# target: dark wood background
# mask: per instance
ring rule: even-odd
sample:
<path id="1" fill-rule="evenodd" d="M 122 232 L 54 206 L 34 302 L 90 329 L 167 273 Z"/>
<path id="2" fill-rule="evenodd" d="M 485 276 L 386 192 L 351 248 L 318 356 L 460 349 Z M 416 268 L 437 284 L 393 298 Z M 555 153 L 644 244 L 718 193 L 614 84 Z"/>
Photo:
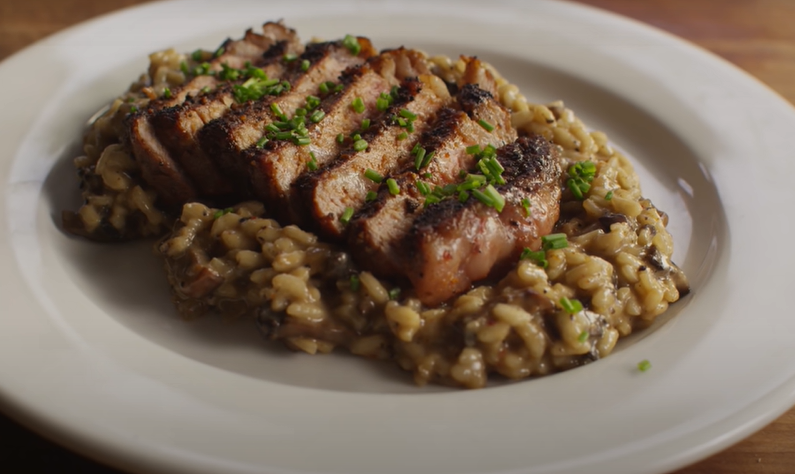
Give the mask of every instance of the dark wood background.
<path id="1" fill-rule="evenodd" d="M 579 0 L 584 3 L 625 15 L 655 26 L 687 39 L 730 61 L 755 76 L 789 101 L 795 104 L 795 0 Z M 147 0 L 1 0 L 0 5 L 0 61 L 37 40 L 79 22 L 119 8 L 142 3 Z M 795 473 L 795 408 L 759 432 L 734 446 L 701 462 L 680 470 L 674 474 L 780 474 Z M 0 468 L 0 472 L 35 473 L 75 472 L 97 474 L 118 474 L 115 470 L 102 466 L 57 446 L 0 415 Z"/>

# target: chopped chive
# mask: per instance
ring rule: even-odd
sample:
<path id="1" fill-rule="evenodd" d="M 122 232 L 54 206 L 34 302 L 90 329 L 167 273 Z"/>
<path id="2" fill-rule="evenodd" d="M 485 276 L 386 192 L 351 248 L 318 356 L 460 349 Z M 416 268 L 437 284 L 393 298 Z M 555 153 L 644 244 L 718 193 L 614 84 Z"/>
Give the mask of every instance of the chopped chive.
<path id="1" fill-rule="evenodd" d="M 494 125 L 493 125 L 486 121 L 482 119 L 480 119 L 479 121 L 478 119 L 478 124 L 488 132 L 491 132 L 495 129 Z"/>
<path id="2" fill-rule="evenodd" d="M 365 150 L 368 146 L 368 142 L 362 139 L 359 139 L 354 142 L 353 147 L 355 151 L 361 151 Z"/>
<path id="3" fill-rule="evenodd" d="M 374 182 L 378 184 L 380 184 L 383 180 L 383 176 L 374 170 L 373 170 L 369 168 L 364 172 L 365 177 Z"/>
<path id="4" fill-rule="evenodd" d="M 426 153 L 426 151 L 423 147 L 419 147 L 415 157 L 415 168 L 418 170 L 422 168 L 422 164 L 423 164 Z"/>
<path id="5" fill-rule="evenodd" d="M 398 287 L 396 287 L 389 290 L 388 295 L 390 300 L 397 300 L 399 297 L 401 293 L 401 289 Z"/>
<path id="6" fill-rule="evenodd" d="M 578 182 L 573 179 L 567 179 L 567 185 L 573 196 L 577 199 L 582 200 L 584 196 L 582 190 L 581 190 Z"/>
<path id="7" fill-rule="evenodd" d="M 378 111 L 383 112 L 388 109 L 391 102 L 391 97 L 387 94 L 382 93 L 376 101 L 376 107 Z"/>
<path id="8" fill-rule="evenodd" d="M 528 248 L 524 248 L 520 256 L 520 260 L 528 259 L 533 261 L 537 265 L 543 268 L 548 268 L 548 263 L 545 252 L 542 250 L 537 251 L 533 251 Z"/>
<path id="9" fill-rule="evenodd" d="M 613 191 L 612 190 L 607 193 L 606 194 L 604 198 L 606 201 L 610 201 L 612 199 L 613 195 Z"/>
<path id="10" fill-rule="evenodd" d="M 466 153 L 472 155 L 478 154 L 481 150 L 480 145 L 476 144 L 465 148 L 466 149 Z"/>
<path id="11" fill-rule="evenodd" d="M 270 140 L 266 137 L 268 136 L 263 136 L 257 141 L 255 146 L 260 149 L 264 147 L 266 143 Z"/>
<path id="12" fill-rule="evenodd" d="M 310 119 L 313 123 L 317 123 L 321 121 L 324 117 L 326 113 L 322 110 L 315 110 L 310 117 Z"/>
<path id="13" fill-rule="evenodd" d="M 408 138 L 408 134 L 405 132 L 401 132 L 397 137 L 398 140 L 403 140 L 407 138 Z"/>
<path id="14" fill-rule="evenodd" d="M 280 130 L 280 128 L 274 123 L 269 123 L 265 128 L 266 131 L 273 132 L 279 132 Z"/>
<path id="15" fill-rule="evenodd" d="M 400 115 L 410 121 L 415 121 L 417 117 L 418 116 L 407 109 L 401 109 L 399 112 Z"/>
<path id="16" fill-rule="evenodd" d="M 505 200 L 503 196 L 497 192 L 495 188 L 490 184 L 484 190 L 485 194 L 492 198 L 493 202 L 492 208 L 493 206 L 497 212 L 502 212 L 505 204 Z"/>
<path id="17" fill-rule="evenodd" d="M 528 218 L 531 214 L 531 203 L 529 199 L 528 198 L 524 198 L 523 200 L 522 198 L 521 204 L 524 209 L 527 216 Z"/>
<path id="18" fill-rule="evenodd" d="M 416 155 L 419 150 L 420 150 L 421 146 L 419 142 L 418 143 L 417 142 L 413 148 L 412 147 L 411 154 L 412 154 Z"/>
<path id="19" fill-rule="evenodd" d="M 393 178 L 390 178 L 386 180 L 386 181 L 389 192 L 393 195 L 397 195 L 400 193 L 400 189 L 397 183 Z"/>
<path id="20" fill-rule="evenodd" d="M 557 233 L 555 234 L 549 234 L 541 237 L 542 243 L 542 247 L 546 252 L 546 250 L 559 249 L 568 247 L 567 236 L 563 233 Z"/>
<path id="21" fill-rule="evenodd" d="M 435 152 L 436 151 L 432 151 L 432 152 L 426 155 L 425 156 L 422 161 L 421 166 L 423 168 L 427 167 L 430 163 L 434 156 Z"/>
<path id="22" fill-rule="evenodd" d="M 308 71 L 308 70 L 310 66 L 310 61 L 306 59 L 303 59 L 300 65 L 300 69 L 304 72 Z"/>
<path id="23" fill-rule="evenodd" d="M 224 46 L 221 46 L 215 51 L 214 56 L 214 57 L 218 58 L 224 54 L 225 50 Z"/>
<path id="24" fill-rule="evenodd" d="M 339 221 L 343 224 L 348 224 L 354 213 L 354 209 L 351 207 L 346 207 L 339 219 Z"/>
<path id="25" fill-rule="evenodd" d="M 573 315 L 583 310 L 583 306 L 582 306 L 581 302 L 576 299 L 570 299 L 566 297 L 562 297 L 559 302 L 562 308 L 568 313 Z"/>
<path id="26" fill-rule="evenodd" d="M 293 53 L 286 53 L 288 54 L 284 54 L 283 59 L 286 62 L 290 62 L 295 61 L 298 57 L 298 55 Z"/>
<path id="27" fill-rule="evenodd" d="M 298 108 L 295 112 L 295 116 L 301 117 L 305 117 L 307 113 L 308 112 L 306 108 L 300 107 L 302 108 Z"/>
<path id="28" fill-rule="evenodd" d="M 349 282 L 350 288 L 352 291 L 356 292 L 359 290 L 360 286 L 360 280 L 358 276 L 354 274 L 350 276 Z"/>
<path id="29" fill-rule="evenodd" d="M 377 193 L 373 191 L 369 191 L 366 195 L 365 200 L 365 202 L 370 202 L 376 199 L 377 197 Z"/>
<path id="30" fill-rule="evenodd" d="M 180 64 L 180 68 L 181 72 L 185 75 L 189 75 L 189 70 L 186 62 L 184 61 L 183 60 Z"/>
<path id="31" fill-rule="evenodd" d="M 278 140 L 288 140 L 293 138 L 293 135 L 291 131 L 281 131 L 275 133 L 274 138 Z"/>
<path id="32" fill-rule="evenodd" d="M 328 82 L 323 82 L 325 83 L 321 83 L 319 87 L 319 92 L 322 94 L 328 94 L 329 92 L 329 87 Z"/>
<path id="33" fill-rule="evenodd" d="M 429 185 L 423 181 L 417 180 L 415 184 L 419 191 L 421 195 L 425 196 L 429 195 L 431 191 Z"/>
<path id="34" fill-rule="evenodd" d="M 424 204 L 424 207 L 426 207 L 433 204 L 439 203 L 442 199 L 433 194 L 431 194 L 426 197 Z"/>
<path id="35" fill-rule="evenodd" d="M 363 101 L 361 97 L 357 97 L 351 102 L 351 107 L 356 113 L 360 113 L 364 112 L 365 108 L 364 102 Z"/>
<path id="36" fill-rule="evenodd" d="M 347 48 L 352 55 L 357 56 L 361 50 L 361 46 L 357 38 L 349 34 L 344 37 L 343 42 L 343 46 Z"/>
<path id="37" fill-rule="evenodd" d="M 358 133 L 357 133 L 352 136 L 353 141 L 357 141 L 362 139 L 361 135 Z"/>
<path id="38" fill-rule="evenodd" d="M 274 102 L 270 104 L 270 108 L 273 113 L 278 117 L 283 120 L 287 120 L 285 115 L 280 108 L 278 104 Z"/>
<path id="39" fill-rule="evenodd" d="M 584 330 L 583 330 L 579 336 L 578 338 L 578 342 L 583 343 L 588 339 L 589 335 L 588 331 Z"/>
<path id="40" fill-rule="evenodd" d="M 164 98 L 169 99 L 172 97 L 172 93 L 170 89 L 171 88 L 166 87 L 164 90 L 163 95 Z"/>
<path id="41" fill-rule="evenodd" d="M 198 49 L 194 51 L 191 56 L 194 61 L 198 62 L 202 60 L 203 56 L 202 50 Z"/>
<path id="42" fill-rule="evenodd" d="M 364 131 L 365 131 L 370 127 L 371 121 L 369 118 L 367 118 L 363 120 L 361 124 L 361 130 Z"/>
<path id="43" fill-rule="evenodd" d="M 216 219 L 226 214 L 233 212 L 233 208 L 229 207 L 230 208 L 221 209 L 217 210 L 213 215 L 214 219 Z"/>
<path id="44" fill-rule="evenodd" d="M 336 139 L 337 143 L 341 144 L 343 143 L 345 138 L 343 134 L 341 133 L 337 135 Z"/>
<path id="45" fill-rule="evenodd" d="M 321 101 L 322 100 L 318 97 L 312 95 L 308 96 L 307 95 L 306 102 L 307 108 L 308 110 L 312 110 L 316 108 L 320 105 Z"/>
<path id="46" fill-rule="evenodd" d="M 648 371 L 651 367 L 651 363 L 647 360 L 640 361 L 637 365 L 639 371 L 644 372 Z"/>
<path id="47" fill-rule="evenodd" d="M 296 144 L 300 146 L 305 146 L 310 144 L 311 143 L 311 139 L 307 137 L 300 137 L 295 140 L 295 144 Z"/>
<path id="48" fill-rule="evenodd" d="M 206 86 L 202 88 L 200 92 L 206 94 L 210 92 L 210 87 L 208 86 Z"/>
<path id="49" fill-rule="evenodd" d="M 430 172 L 426 172 L 421 175 L 421 176 L 427 179 L 429 179 L 433 176 Z"/>
<path id="50" fill-rule="evenodd" d="M 471 192 L 474 197 L 484 204 L 490 207 L 494 207 L 494 202 L 492 198 L 479 190 L 473 189 Z"/>
<path id="51" fill-rule="evenodd" d="M 469 193 L 466 191 L 463 190 L 459 192 L 458 197 L 459 202 L 464 203 L 469 199 Z"/>
<path id="52" fill-rule="evenodd" d="M 135 105 L 131 106 L 129 110 L 130 110 L 130 113 L 135 113 L 139 110 L 138 109 Z"/>

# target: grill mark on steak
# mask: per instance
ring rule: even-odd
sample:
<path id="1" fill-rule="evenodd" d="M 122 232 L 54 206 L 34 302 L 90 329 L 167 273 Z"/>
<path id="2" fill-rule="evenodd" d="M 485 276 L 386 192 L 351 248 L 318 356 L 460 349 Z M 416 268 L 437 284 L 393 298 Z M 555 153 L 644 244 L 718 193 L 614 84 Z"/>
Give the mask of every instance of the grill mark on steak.
<path id="1" fill-rule="evenodd" d="M 505 169 L 503 176 L 507 184 L 495 187 L 505 199 L 505 207 L 501 213 L 471 197 L 464 204 L 455 199 L 448 199 L 429 207 L 417 217 L 401 245 L 404 261 L 403 272 L 413 284 L 418 297 L 424 304 L 435 306 L 470 287 L 473 282 L 487 277 L 517 259 L 524 247 L 536 250 L 541 247 L 541 237 L 550 233 L 559 215 L 560 183 L 561 171 L 553 148 L 542 136 L 519 137 L 515 142 L 498 149 L 497 158 Z M 532 202 L 532 213 L 527 217 L 521 202 L 525 198 Z"/>
<path id="2" fill-rule="evenodd" d="M 213 197 L 233 194 L 234 188 L 215 163 L 200 147 L 196 137 L 198 133 L 207 123 L 224 115 L 235 102 L 234 95 L 234 85 L 226 82 L 212 92 L 191 98 L 178 106 L 166 108 L 154 114 L 151 120 L 157 131 L 157 136 L 170 152 L 174 158 L 194 181 L 204 196 Z M 285 33 L 292 34 L 290 38 L 280 40 L 264 52 L 258 48 L 260 58 L 251 64 L 259 68 L 270 78 L 280 78 L 284 71 L 284 64 L 282 59 L 285 53 L 298 53 L 304 48 L 293 31 L 285 29 Z M 235 56 L 240 66 L 227 65 L 237 69 L 244 66 L 246 57 Z"/>
<path id="3" fill-rule="evenodd" d="M 162 98 L 151 101 L 145 110 L 130 115 L 125 121 L 124 141 L 127 142 L 141 168 L 143 178 L 157 193 L 159 202 L 166 208 L 175 208 L 186 202 L 195 200 L 203 194 L 203 190 L 198 189 L 184 169 L 159 139 L 152 118 L 157 112 L 166 108 L 178 106 L 190 97 L 197 95 L 207 88 L 213 89 L 218 82 L 214 76 L 196 76 L 188 81 L 184 86 L 175 89 L 170 98 Z M 279 23 L 266 23 L 263 27 L 263 36 L 248 30 L 242 40 L 225 42 L 225 52 L 210 62 L 211 70 L 221 70 L 223 61 L 243 61 L 255 58 L 265 50 L 263 46 L 273 44 L 273 35 L 292 32 Z M 250 59 L 243 54 L 254 54 Z"/>
<path id="4" fill-rule="evenodd" d="M 394 170 L 402 168 L 414 159 L 410 152 L 423 132 L 432 125 L 437 111 L 451 101 L 450 96 L 440 96 L 435 88 L 429 86 L 430 76 L 421 76 L 418 80 L 407 80 L 401 88 L 395 101 L 378 122 L 361 136 L 368 144 L 368 148 L 362 151 L 355 151 L 351 145 L 335 160 L 316 172 L 305 174 L 296 184 L 308 214 L 326 237 L 337 240 L 343 237 L 344 226 L 338 219 L 348 207 L 357 210 L 364 204 L 366 193 L 377 190 L 377 185 L 363 175 L 368 168 L 384 176 L 391 174 Z M 417 116 L 414 122 L 415 131 L 402 140 L 397 137 L 407 130 L 396 123 L 391 117 L 397 116 L 402 109 L 406 109 Z"/>
<path id="5" fill-rule="evenodd" d="M 475 163 L 475 156 L 466 153 L 467 146 L 491 144 L 497 148 L 514 141 L 518 135 L 511 125 L 511 113 L 487 92 L 472 83 L 462 86 L 457 96 L 457 103 L 464 111 L 444 107 L 440 112 L 433 128 L 424 133 L 420 143 L 430 152 L 434 152 L 434 158 L 427 167 L 422 169 L 422 174 L 429 173 L 430 177 L 421 177 L 413 167 L 394 177 L 401 190 L 400 194 L 392 195 L 382 186 L 377 199 L 365 205 L 350 225 L 349 238 L 351 249 L 360 265 L 381 276 L 400 274 L 401 256 L 398 248 L 400 240 L 410 228 L 415 218 L 422 210 L 425 198 L 416 187 L 417 180 L 422 180 L 432 188 L 458 182 L 460 170 L 471 170 Z M 482 119 L 496 126 L 490 133 L 476 122 Z"/>
<path id="6" fill-rule="evenodd" d="M 280 119 L 271 111 L 271 104 L 276 104 L 286 116 L 291 117 L 298 108 L 303 106 L 307 95 L 317 95 L 320 84 L 329 81 L 336 82 L 341 74 L 346 68 L 361 64 L 376 53 L 371 44 L 366 38 L 359 38 L 361 49 L 359 55 L 353 57 L 341 41 L 310 44 L 298 60 L 291 63 L 285 78 L 290 84 L 290 90 L 279 96 L 266 96 L 259 100 L 237 105 L 226 115 L 207 124 L 198 134 L 199 141 L 205 153 L 214 159 L 221 169 L 233 178 L 235 185 L 245 189 L 249 187 L 248 175 L 250 167 L 242 152 L 256 143 L 265 134 L 265 126 Z M 306 60 L 310 65 L 306 71 L 301 71 L 300 64 Z"/>

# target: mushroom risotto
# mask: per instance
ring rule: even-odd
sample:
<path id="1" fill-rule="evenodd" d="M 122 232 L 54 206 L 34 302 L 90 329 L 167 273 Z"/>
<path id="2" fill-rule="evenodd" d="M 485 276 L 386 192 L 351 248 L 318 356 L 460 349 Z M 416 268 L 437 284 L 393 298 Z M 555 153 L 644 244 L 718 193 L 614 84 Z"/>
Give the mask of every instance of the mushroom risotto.
<path id="1" fill-rule="evenodd" d="M 490 374 L 517 380 L 573 368 L 609 355 L 619 339 L 646 327 L 690 289 L 686 277 L 671 260 L 673 240 L 666 228 L 667 216 L 643 196 L 631 162 L 610 145 L 604 133 L 589 130 L 562 102 L 531 104 L 490 65 L 470 56 L 453 59 L 403 48 L 377 51 L 367 38 L 348 36 L 340 41 L 301 43 L 292 29 L 269 21 L 259 32 L 247 31 L 243 39 L 227 40 L 218 49 L 182 54 L 170 49 L 150 55 L 150 68 L 92 124 L 84 139 L 84 155 L 75 160 L 85 204 L 77 212 L 64 211 L 64 229 L 96 241 L 160 237 L 155 249 L 164 260 L 177 311 L 187 320 L 209 314 L 254 323 L 263 336 L 309 354 L 327 353 L 339 347 L 359 356 L 395 361 L 421 385 L 430 382 L 469 388 L 485 387 Z"/>

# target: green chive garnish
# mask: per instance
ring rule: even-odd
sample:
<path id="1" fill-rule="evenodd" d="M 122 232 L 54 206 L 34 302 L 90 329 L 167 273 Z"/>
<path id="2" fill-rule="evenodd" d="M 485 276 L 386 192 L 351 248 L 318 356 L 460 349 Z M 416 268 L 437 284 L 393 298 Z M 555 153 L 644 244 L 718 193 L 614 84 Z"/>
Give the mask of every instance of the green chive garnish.
<path id="1" fill-rule="evenodd" d="M 358 276 L 358 275 L 353 274 L 355 275 L 351 275 L 350 280 L 349 278 L 350 289 L 355 292 L 359 291 L 360 285 L 360 280 Z"/>
<path id="2" fill-rule="evenodd" d="M 302 60 L 300 68 L 303 72 L 309 71 L 308 70 L 310 66 L 310 61 L 306 59 Z"/>
<path id="3" fill-rule="evenodd" d="M 361 151 L 365 150 L 368 146 L 368 142 L 367 141 L 362 139 L 359 139 L 354 142 L 353 147 L 355 151 Z"/>
<path id="4" fill-rule="evenodd" d="M 567 236 L 563 233 L 559 233 L 555 234 L 550 234 L 542 237 L 542 247 L 546 252 L 546 250 L 559 249 L 568 247 Z"/>
<path id="5" fill-rule="evenodd" d="M 400 189 L 397 183 L 393 178 L 389 178 L 386 182 L 390 193 L 393 195 L 397 195 L 400 193 Z"/>
<path id="6" fill-rule="evenodd" d="M 377 193 L 373 191 L 369 191 L 366 195 L 365 200 L 365 202 L 369 202 L 375 200 L 377 197 Z"/>
<path id="7" fill-rule="evenodd" d="M 343 42 L 343 46 L 347 48 L 352 55 L 357 56 L 361 50 L 361 46 L 357 38 L 349 34 L 344 37 Z"/>
<path id="8" fill-rule="evenodd" d="M 399 111 L 399 115 L 409 120 L 410 121 L 414 121 L 417 117 L 418 116 L 407 109 L 402 109 Z"/>
<path id="9" fill-rule="evenodd" d="M 584 331 L 586 330 L 582 331 L 578 338 L 578 342 L 583 343 L 588 339 L 589 335 L 588 331 Z"/>
<path id="10" fill-rule="evenodd" d="M 310 159 L 307 164 L 307 169 L 308 167 L 309 171 L 313 171 L 317 170 L 318 167 L 316 159 L 314 152 L 310 152 Z"/>
<path id="11" fill-rule="evenodd" d="M 431 192 L 429 185 L 423 181 L 417 180 L 415 184 L 419 191 L 423 196 L 428 196 Z"/>
<path id="12" fill-rule="evenodd" d="M 559 302 L 562 308 L 568 313 L 573 315 L 583 310 L 583 306 L 578 300 L 574 299 L 570 299 L 566 297 L 562 297 Z"/>
<path id="13" fill-rule="evenodd" d="M 524 209 L 527 216 L 528 218 L 531 214 L 531 203 L 529 199 L 528 198 L 524 198 L 523 200 L 522 198 L 521 204 Z"/>
<path id="14" fill-rule="evenodd" d="M 290 62 L 295 61 L 298 57 L 299 56 L 293 53 L 288 53 L 283 56 L 283 60 L 286 62 Z"/>
<path id="15" fill-rule="evenodd" d="M 479 153 L 480 153 L 481 150 L 480 145 L 476 144 L 466 148 L 466 153 L 471 155 L 475 155 Z"/>
<path id="16" fill-rule="evenodd" d="M 351 207 L 346 207 L 339 219 L 342 224 L 348 224 L 354 213 L 354 209 Z"/>
<path id="17" fill-rule="evenodd" d="M 383 180 L 383 176 L 374 170 L 373 170 L 369 168 L 364 172 L 365 177 L 374 182 L 378 184 L 380 184 Z"/>
<path id="18" fill-rule="evenodd" d="M 609 191 L 605 196 L 604 198 L 606 201 L 610 201 L 612 199 L 613 195 L 613 191 Z"/>
<path id="19" fill-rule="evenodd" d="M 270 140 L 266 137 L 268 136 L 263 136 L 257 141 L 255 146 L 260 149 L 264 147 L 266 143 Z"/>
<path id="20" fill-rule="evenodd" d="M 524 248 L 520 256 L 520 260 L 528 259 L 532 261 L 537 265 L 543 268 L 548 268 L 548 262 L 546 259 L 546 255 L 544 251 L 533 251 L 528 248 Z"/>
<path id="21" fill-rule="evenodd" d="M 321 121 L 325 115 L 325 112 L 322 110 L 317 110 L 310 116 L 310 120 L 314 123 L 317 123 Z"/>
<path id="22" fill-rule="evenodd" d="M 488 132 L 491 132 L 495 129 L 494 125 L 493 125 L 486 121 L 482 119 L 480 119 L 479 121 L 478 119 L 478 124 Z"/>
<path id="23" fill-rule="evenodd" d="M 370 119 L 367 118 L 363 120 L 361 124 L 361 129 L 362 131 L 366 131 L 370 126 L 371 122 Z"/>
<path id="24" fill-rule="evenodd" d="M 644 372 L 648 371 L 651 367 L 651 363 L 647 360 L 642 360 L 644 361 L 639 362 L 637 366 L 639 371 Z"/>
<path id="25" fill-rule="evenodd" d="M 341 133 L 337 135 L 336 139 L 337 143 L 341 144 L 343 143 L 345 138 L 343 134 Z"/>
<path id="26" fill-rule="evenodd" d="M 173 96 L 172 95 L 170 88 L 165 88 L 163 93 L 163 97 L 167 99 L 169 99 Z"/>
<path id="27" fill-rule="evenodd" d="M 401 293 L 401 288 L 397 287 L 392 289 L 388 291 L 389 299 L 391 300 L 397 300 L 399 297 Z"/>
<path id="28" fill-rule="evenodd" d="M 408 134 L 405 132 L 401 132 L 397 137 L 398 140 L 403 140 L 407 138 L 408 138 Z"/>
<path id="29" fill-rule="evenodd" d="M 221 209 L 216 211 L 213 215 L 214 219 L 216 219 L 226 214 L 233 212 L 233 208 L 229 207 L 230 208 Z"/>
<path id="30" fill-rule="evenodd" d="M 365 106 L 363 101 L 361 97 L 357 97 L 352 101 L 351 105 L 352 109 L 357 113 L 361 113 L 365 111 Z"/>

